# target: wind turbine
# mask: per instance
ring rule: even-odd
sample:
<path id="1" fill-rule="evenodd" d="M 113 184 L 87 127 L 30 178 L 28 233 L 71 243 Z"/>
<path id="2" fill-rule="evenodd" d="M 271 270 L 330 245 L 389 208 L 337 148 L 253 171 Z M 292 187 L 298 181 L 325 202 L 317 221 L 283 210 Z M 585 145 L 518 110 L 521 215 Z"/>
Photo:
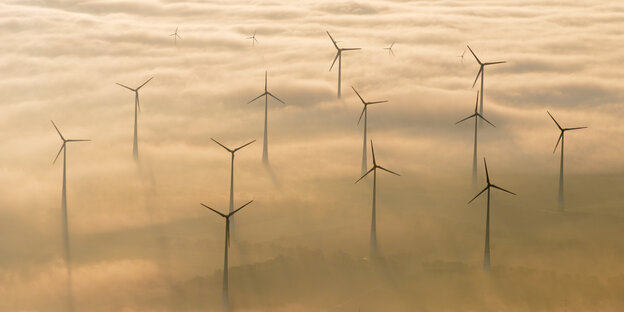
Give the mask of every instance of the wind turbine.
<path id="1" fill-rule="evenodd" d="M 359 50 L 362 48 L 342 48 L 338 47 L 337 42 L 333 38 L 328 31 L 326 31 L 337 51 L 337 53 L 335 57 L 329 70 L 330 72 L 333 67 L 337 59 L 338 59 L 339 63 L 338 68 L 338 88 L 337 97 L 340 98 L 341 96 L 341 62 L 342 52 L 344 51 Z"/>
<path id="2" fill-rule="evenodd" d="M 268 96 L 272 97 L 283 104 L 287 104 L 281 100 L 268 91 L 267 86 L 267 71 L 265 71 L 265 80 L 264 93 L 263 93 L 250 101 L 246 104 L 249 104 L 262 97 L 263 95 L 265 98 L 265 108 L 264 129 L 263 152 L 263 163 L 268 164 L 268 139 L 267 130 L 268 100 Z"/>
<path id="3" fill-rule="evenodd" d="M 371 139 L 371 148 L 373 160 L 373 167 L 358 179 L 355 183 L 357 183 L 365 177 L 371 172 L 373 172 L 373 190 L 372 213 L 371 229 L 370 240 L 370 253 L 372 259 L 378 255 L 377 241 L 376 230 L 376 186 L 377 168 L 387 172 L 395 175 L 400 176 L 398 173 L 392 171 L 385 168 L 381 166 L 377 165 L 375 157 L 373 143 Z"/>
<path id="4" fill-rule="evenodd" d="M 483 115 L 483 109 L 484 87 L 484 76 L 485 66 L 493 65 L 497 64 L 506 63 L 506 61 L 488 62 L 484 63 L 480 61 L 480 60 L 468 45 L 467 46 L 468 48 L 479 64 L 480 68 L 472 87 L 474 87 L 480 75 L 481 79 L 480 84 L 481 84 L 480 91 L 481 96 L 480 101 L 479 113 Z"/>
<path id="5" fill-rule="evenodd" d="M 222 147 L 226 150 L 231 153 L 231 170 L 230 191 L 229 212 L 233 212 L 233 200 L 234 202 L 233 196 L 234 174 L 234 164 L 235 152 L 247 146 L 256 141 L 257 140 L 250 141 L 250 142 L 238 147 L 234 149 L 231 149 L 225 146 L 216 140 L 212 138 L 210 139 Z"/>
<path id="6" fill-rule="evenodd" d="M 252 43 L 252 47 L 255 47 L 255 43 L 259 43 L 260 42 L 256 39 L 255 35 L 256 37 L 256 31 L 254 31 L 253 35 L 249 37 L 245 38 L 247 39 L 251 39 Z"/>
<path id="7" fill-rule="evenodd" d="M 551 118 L 555 123 L 560 131 L 560 135 L 553 151 L 555 153 L 560 141 L 561 143 L 561 152 L 560 173 L 559 182 L 558 203 L 558 210 L 563 213 L 564 207 L 564 181 L 563 177 L 564 171 L 564 135 L 565 131 L 584 129 L 588 127 L 562 128 L 552 115 L 547 111 L 547 112 Z"/>
<path id="8" fill-rule="evenodd" d="M 455 123 L 456 125 L 462 122 L 471 118 L 475 118 L 474 144 L 473 159 L 472 182 L 473 190 L 476 190 L 477 184 L 477 149 L 478 127 L 478 119 L 480 118 L 485 121 L 494 127 L 496 126 L 490 122 L 477 111 L 478 108 L 479 92 L 478 90 L 477 97 L 475 103 L 475 107 L 474 114 L 471 115 Z"/>
<path id="9" fill-rule="evenodd" d="M 391 42 L 393 43 L 388 47 L 382 49 L 384 49 L 388 50 L 389 55 L 395 56 L 394 55 L 394 53 L 392 49 L 394 44 L 395 44 L 395 42 Z"/>
<path id="10" fill-rule="evenodd" d="M 461 58 L 461 63 L 463 64 L 464 57 L 466 50 L 466 49 L 461 53 L 463 54 L 456 56 L 460 58 Z"/>
<path id="11" fill-rule="evenodd" d="M 151 77 L 146 81 L 138 87 L 135 89 L 129 87 L 119 83 L 116 83 L 116 84 L 132 91 L 135 93 L 135 105 L 134 112 L 135 110 L 134 119 L 134 127 L 133 148 L 133 157 L 137 162 L 138 160 L 138 155 L 137 122 L 137 109 L 139 113 L 140 111 L 139 94 L 139 90 L 150 81 L 155 77 Z"/>
<path id="12" fill-rule="evenodd" d="M 63 168 L 62 191 L 62 215 L 63 237 L 65 257 L 66 262 L 68 279 L 67 280 L 67 299 L 68 311 L 73 311 L 72 279 L 71 270 L 71 257 L 69 237 L 69 231 L 68 216 L 66 194 L 66 147 L 67 143 L 90 141 L 91 140 L 77 139 L 65 139 L 53 121 L 51 121 L 63 142 L 63 143 L 53 162 L 53 165 L 63 151 Z"/>
<path id="13" fill-rule="evenodd" d="M 484 263 L 484 270 L 488 271 L 490 267 L 490 243 L 489 245 L 490 239 L 490 193 L 491 187 L 508 193 L 513 195 L 517 195 L 517 194 L 502 188 L 491 183 L 489 177 L 487 165 L 485 158 L 484 157 L 484 162 L 486 174 L 486 178 L 487 186 L 472 199 L 467 203 L 469 204 L 487 190 L 487 203 L 486 226 L 485 240 Z"/>
<path id="14" fill-rule="evenodd" d="M 352 88 L 360 99 L 364 106 L 361 114 L 358 121 L 358 126 L 364 116 L 364 126 L 363 147 L 362 162 L 361 173 L 362 175 L 366 173 L 367 164 L 367 160 L 366 156 L 367 154 L 366 148 L 367 144 L 367 106 L 372 104 L 376 104 L 388 102 L 387 100 L 382 101 L 368 102 L 364 101 L 363 99 L 356 90 L 352 85 Z"/>
<path id="15" fill-rule="evenodd" d="M 169 35 L 170 36 L 174 36 L 174 45 L 177 45 L 177 40 L 178 38 L 182 39 L 181 38 L 178 34 L 178 27 L 176 27 L 176 29 L 174 33 Z"/>
<path id="16" fill-rule="evenodd" d="M 222 300 L 223 306 L 225 311 L 229 311 L 229 303 L 228 280 L 228 250 L 230 246 L 230 218 L 237 212 L 254 201 L 252 200 L 235 210 L 231 211 L 227 214 L 224 214 L 202 203 L 201 205 L 211 210 L 221 216 L 225 218 L 226 222 L 225 233 L 224 264 L 223 275 L 222 296 Z"/>

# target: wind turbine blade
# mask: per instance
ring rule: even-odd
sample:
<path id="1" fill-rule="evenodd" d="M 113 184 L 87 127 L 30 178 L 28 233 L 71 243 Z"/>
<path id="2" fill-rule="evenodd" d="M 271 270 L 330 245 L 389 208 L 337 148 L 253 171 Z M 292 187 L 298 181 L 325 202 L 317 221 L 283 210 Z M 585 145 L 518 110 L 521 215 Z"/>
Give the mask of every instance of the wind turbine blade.
<path id="1" fill-rule="evenodd" d="M 562 130 L 564 129 L 558 124 L 558 123 L 549 111 L 547 111 L 548 114 L 551 118 L 556 124 L 559 129 Z"/>
<path id="2" fill-rule="evenodd" d="M 253 102 L 258 99 L 267 94 L 266 92 L 262 94 L 253 99 L 246 104 L 249 104 Z"/>
<path id="3" fill-rule="evenodd" d="M 371 138 L 371 149 L 373 160 L 373 165 L 376 166 L 376 161 L 375 156 L 373 142 Z"/>
<path id="4" fill-rule="evenodd" d="M 134 93 L 136 94 L 135 98 L 137 107 L 139 112 L 141 111 L 140 106 L 140 101 L 138 93 L 138 88 L 137 91 Z"/>
<path id="5" fill-rule="evenodd" d="M 137 91 L 142 87 L 152 80 L 154 77 L 152 77 L 150 78 L 137 88 Z"/>
<path id="6" fill-rule="evenodd" d="M 177 38 L 181 39 L 181 36 L 180 36 L 176 33 Z"/>
<path id="7" fill-rule="evenodd" d="M 392 49 L 394 44 L 396 43 L 394 42 L 393 41 L 389 48 Z"/>
<path id="8" fill-rule="evenodd" d="M 478 115 L 476 114 L 477 113 L 473 114 L 455 123 L 455 125 L 456 125 L 464 121 L 474 117 Z"/>
<path id="9" fill-rule="evenodd" d="M 489 188 L 490 187 L 489 185 L 487 186 L 473 198 L 467 203 L 469 204 L 473 201 Z"/>
<path id="10" fill-rule="evenodd" d="M 212 138 L 210 139 L 212 140 L 219 145 L 225 149 L 229 152 L 233 152 L 235 151 L 231 150 L 216 140 Z"/>
<path id="11" fill-rule="evenodd" d="M 493 126 L 493 127 L 497 127 L 496 126 L 480 114 L 478 113 L 476 113 L 477 116 L 485 121 L 489 124 Z"/>
<path id="12" fill-rule="evenodd" d="M 473 51 L 469 46 L 468 44 L 467 46 L 468 48 L 477 61 L 480 65 L 483 65 L 476 55 Z"/>
<path id="13" fill-rule="evenodd" d="M 335 40 L 333 38 L 328 31 L 326 31 L 328 35 L 330 38 L 330 39 L 334 45 L 336 49 L 339 49 L 337 45 Z"/>
<path id="14" fill-rule="evenodd" d="M 238 208 L 229 214 L 228 217 L 231 216 L 251 203 L 254 201 L 252 200 L 250 200 L 250 201 Z"/>
<path id="15" fill-rule="evenodd" d="M 356 181 L 355 180 L 355 184 L 359 182 L 361 180 L 376 168 L 374 167 L 372 168 L 368 171 L 361 177 Z"/>
<path id="16" fill-rule="evenodd" d="M 479 94 L 480 90 L 478 90 L 477 93 L 477 95 L 475 103 L 475 113 L 477 113 L 478 106 Z M 474 88 L 474 85 L 473 86 Z"/>
<path id="17" fill-rule="evenodd" d="M 135 91 L 137 90 L 134 89 L 119 83 L 115 83 L 118 85 L 128 89 L 134 92 Z"/>
<path id="18" fill-rule="evenodd" d="M 561 133 L 559 137 L 555 147 L 553 151 L 553 155 L 555 153 L 559 143 L 563 137 L 564 133 L 563 135 L 563 131 L 561 131 Z"/>
<path id="19" fill-rule="evenodd" d="M 389 50 L 391 55 L 394 56 L 395 55 L 392 49 Z"/>
<path id="20" fill-rule="evenodd" d="M 367 108 L 366 105 L 365 105 L 362 111 L 357 124 L 359 125 L 364 114 Z"/>
<path id="21" fill-rule="evenodd" d="M 474 82 L 473 83 L 472 87 L 474 88 L 479 77 L 482 73 L 483 69 L 483 66 L 481 66 L 479 71 L 476 77 Z"/>
<path id="22" fill-rule="evenodd" d="M 340 55 L 341 51 L 340 53 L 340 50 L 339 50 L 336 55 L 331 65 L 329 70 L 330 72 L 333 67 L 336 61 Z"/>
<path id="23" fill-rule="evenodd" d="M 491 186 L 497 189 L 508 193 L 514 195 L 518 195 L 508 190 L 502 188 L 495 185 L 493 185 Z"/>
<path id="24" fill-rule="evenodd" d="M 345 51 L 356 50 L 361 50 L 361 48 L 343 48 L 339 50 Z"/>
<path id="25" fill-rule="evenodd" d="M 61 151 L 62 153 L 63 148 L 65 148 L 65 143 L 63 143 L 53 162 L 54 165 L 60 155 Z"/>
<path id="26" fill-rule="evenodd" d="M 361 101 L 362 103 L 366 105 L 366 103 L 354 87 L 352 85 L 352 88 Z"/>
<path id="27" fill-rule="evenodd" d="M 251 141 L 235 149 L 234 148 L 234 152 L 235 152 L 255 142 L 257 140 L 252 140 L 254 141 Z"/>
<path id="28" fill-rule="evenodd" d="M 497 62 L 492 62 L 484 63 L 484 66 L 489 65 L 493 65 L 497 64 L 506 63 L 506 61 L 499 61 Z"/>
<path id="29" fill-rule="evenodd" d="M 177 34 L 174 33 L 172 34 L 168 35 L 170 36 L 175 36 Z"/>
<path id="30" fill-rule="evenodd" d="M 82 142 L 91 141 L 90 139 L 69 139 L 65 142 Z"/>
<path id="31" fill-rule="evenodd" d="M 486 180 L 488 184 L 489 187 L 490 184 L 489 174 L 488 172 L 487 163 L 485 157 L 484 158 L 484 162 L 486 174 Z"/>
<path id="32" fill-rule="evenodd" d="M 63 141 L 65 141 L 65 140 L 61 133 L 53 121 L 51 120 L 52 123 L 57 132 Z"/>
<path id="33" fill-rule="evenodd" d="M 586 127 L 580 127 L 568 128 L 563 129 L 565 130 L 575 130 L 589 128 L 585 126 Z"/>
<path id="34" fill-rule="evenodd" d="M 206 208 L 210 209 L 211 210 L 221 216 L 225 218 L 226 217 L 227 217 L 226 215 L 206 205 L 202 203 L 199 203 Z"/>
<path id="35" fill-rule="evenodd" d="M 268 94 L 269 95 L 275 99 L 283 104 L 287 104 L 286 103 L 278 98 L 271 93 L 269 91 Z"/>
<path id="36" fill-rule="evenodd" d="M 381 166 L 378 166 L 378 168 L 385 171 L 395 175 L 399 176 L 401 175 L 397 173 L 385 168 Z"/>
<path id="37" fill-rule="evenodd" d="M 384 103 L 388 102 L 388 100 L 385 100 L 381 101 L 368 102 L 365 104 L 375 104 Z"/>

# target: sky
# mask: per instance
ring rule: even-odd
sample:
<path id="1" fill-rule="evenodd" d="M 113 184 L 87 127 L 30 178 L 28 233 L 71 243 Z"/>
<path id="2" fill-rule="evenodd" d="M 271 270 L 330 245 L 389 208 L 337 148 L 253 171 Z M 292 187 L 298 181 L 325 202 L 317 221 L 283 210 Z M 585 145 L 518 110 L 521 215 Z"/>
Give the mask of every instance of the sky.
<path id="1" fill-rule="evenodd" d="M 253 203 L 238 213 L 230 256 L 232 305 L 239 311 L 443 311 L 551 311 L 622 310 L 624 290 L 622 184 L 624 178 L 623 109 L 624 4 L 608 1 L 394 1 L 7 1 L 0 3 L 0 31 L 4 42 L 0 58 L 0 150 L 0 299 L 0 311 L 65 311 L 65 266 L 61 236 L 62 163 L 51 164 L 62 143 L 52 125 L 52 119 L 66 138 L 93 140 L 67 146 L 67 190 L 75 306 L 78 311 L 219 311 L 224 221 L 199 203 L 224 211 L 228 208 L 230 155 L 210 138 L 232 147 L 258 140 L 235 155 L 235 207 L 253 199 Z M 486 157 L 493 182 L 518 194 L 492 193 L 492 275 L 481 273 L 486 199 L 466 204 L 475 194 L 471 186 L 473 123 L 453 124 L 472 113 L 478 85 L 471 88 L 479 67 L 467 48 L 467 43 L 483 61 L 508 61 L 485 69 L 484 116 L 496 126 L 479 130 L 479 185 L 485 185 L 482 158 Z M 363 106 L 350 87 L 354 86 L 366 101 L 389 101 L 368 107 L 368 138 L 374 140 L 377 163 L 402 175 L 378 174 L 377 218 L 380 247 L 386 262 L 382 267 L 373 266 L 368 256 L 372 180 L 353 184 L 360 176 L 363 135 L 358 119 Z M 559 133 L 547 110 L 565 127 L 589 127 L 565 134 L 566 214 L 556 213 L 560 154 L 553 152 Z M 263 102 L 246 103 L 263 92 L 265 70 L 270 91 L 286 103 L 268 100 L 268 133 L 270 168 L 261 164 L 264 114 Z M 132 160 L 133 93 L 115 84 L 137 86 L 154 77 L 140 92 L 141 108 L 138 118 L 140 163 Z M 343 46 L 363 49 L 344 53 L 342 61 L 342 98 L 336 99 L 337 68 L 329 69 L 336 52 L 326 30 Z M 177 27 L 180 38 L 175 45 L 171 35 Z M 394 42 L 393 56 L 383 49 Z M 257 44 L 245 39 L 256 32 Z"/>

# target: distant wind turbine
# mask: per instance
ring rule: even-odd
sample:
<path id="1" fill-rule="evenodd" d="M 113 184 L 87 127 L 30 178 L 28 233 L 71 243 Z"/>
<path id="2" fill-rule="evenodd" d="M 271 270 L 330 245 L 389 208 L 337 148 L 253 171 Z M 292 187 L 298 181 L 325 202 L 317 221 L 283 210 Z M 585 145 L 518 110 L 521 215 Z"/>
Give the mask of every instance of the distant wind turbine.
<path id="1" fill-rule="evenodd" d="M 485 121 L 494 127 L 496 126 L 490 122 L 477 111 L 478 107 L 479 91 L 477 91 L 477 97 L 475 103 L 475 107 L 474 114 L 471 115 L 455 123 L 456 125 L 462 122 L 471 118 L 475 118 L 474 142 L 473 163 L 472 178 L 472 182 L 473 190 L 476 190 L 477 184 L 477 149 L 478 127 L 478 119 L 480 118 Z"/>
<path id="2" fill-rule="evenodd" d="M 376 232 L 376 184 L 377 168 L 387 172 L 395 175 L 400 176 L 398 173 L 392 171 L 385 168 L 381 166 L 377 165 L 375 157 L 373 143 L 371 139 L 371 148 L 373 160 L 373 167 L 358 179 L 355 183 L 357 183 L 365 177 L 371 172 L 373 172 L 373 190 L 372 213 L 371 229 L 370 240 L 370 253 L 372 259 L 378 255 L 377 237 Z"/>
<path id="3" fill-rule="evenodd" d="M 338 68 L 338 88 L 337 97 L 340 98 L 341 96 L 341 60 L 342 52 L 344 51 L 359 50 L 362 48 L 342 48 L 338 47 L 337 42 L 333 38 L 328 31 L 326 31 L 337 51 L 337 53 L 335 57 L 329 70 L 330 72 L 333 67 L 337 59 L 339 63 Z"/>
<path id="4" fill-rule="evenodd" d="M 177 26 L 175 32 L 169 35 L 170 36 L 174 36 L 174 45 L 177 45 L 177 40 L 178 38 L 182 39 L 181 38 L 178 34 L 178 28 Z"/>
<path id="5" fill-rule="evenodd" d="M 67 143 L 90 141 L 91 140 L 77 139 L 65 139 L 53 121 L 51 121 L 53 125 L 63 142 L 63 143 L 53 162 L 53 165 L 63 151 L 63 168 L 62 191 L 62 215 L 63 237 L 65 257 L 67 269 L 67 301 L 68 311 L 72 312 L 74 310 L 73 303 L 72 277 L 71 272 L 71 258 L 69 234 L 68 216 L 66 194 L 66 149 Z"/>
<path id="6" fill-rule="evenodd" d="M 466 49 L 461 53 L 463 54 L 456 56 L 460 58 L 461 58 L 461 63 L 463 64 L 464 57 L 466 50 Z"/>
<path id="7" fill-rule="evenodd" d="M 134 92 L 135 93 L 134 122 L 134 127 L 133 148 L 133 157 L 135 161 L 138 161 L 138 149 L 137 126 L 137 115 L 140 111 L 139 94 L 139 90 L 150 81 L 155 77 L 151 77 L 146 81 L 138 87 L 135 89 L 129 87 L 119 83 L 115 83 L 118 85 L 128 89 Z"/>
<path id="8" fill-rule="evenodd" d="M 225 311 L 229 311 L 229 304 L 228 273 L 228 250 L 230 246 L 230 218 L 237 212 L 254 201 L 252 200 L 242 206 L 226 214 L 221 213 L 206 205 L 201 203 L 202 206 L 211 210 L 221 216 L 225 218 L 226 222 L 225 233 L 225 239 L 224 262 L 223 276 L 222 293 L 222 300 L 223 306 Z"/>
<path id="9" fill-rule="evenodd" d="M 564 135 L 565 131 L 583 129 L 588 128 L 586 127 L 562 128 L 552 115 L 547 111 L 547 112 L 551 118 L 555 123 L 560 131 L 560 135 L 553 151 L 555 153 L 560 141 L 561 143 L 561 151 L 560 174 L 559 181 L 558 202 L 558 210 L 563 213 L 564 209 L 564 152 Z"/>
<path id="10" fill-rule="evenodd" d="M 487 271 L 490 269 L 490 208 L 490 193 L 491 187 L 508 193 L 513 195 L 517 195 L 512 192 L 495 185 L 490 182 L 488 170 L 487 165 L 485 158 L 484 157 L 484 162 L 486 174 L 486 178 L 487 186 L 472 199 L 467 203 L 469 204 L 487 190 L 487 202 L 486 225 L 485 241 L 484 262 L 484 270 Z"/>
<path id="11" fill-rule="evenodd" d="M 479 64 L 480 68 L 472 87 L 474 87 L 476 83 L 479 78 L 479 76 L 481 77 L 480 84 L 481 84 L 480 91 L 481 96 L 480 101 L 479 112 L 482 116 L 483 114 L 483 110 L 484 88 L 484 76 L 485 66 L 493 65 L 497 64 L 506 63 L 506 61 L 488 62 L 484 63 L 480 61 L 480 60 L 468 45 L 467 46 L 468 48 Z"/>
<path id="12" fill-rule="evenodd" d="M 367 153 L 366 149 L 367 143 L 367 115 L 368 105 L 389 102 L 386 100 L 382 101 L 368 102 L 364 101 L 363 99 L 352 85 L 352 88 L 360 99 L 364 106 L 358 121 L 358 126 L 364 116 L 364 122 L 363 149 L 362 160 L 361 173 L 362 175 L 366 173 L 367 163 Z"/>
<path id="13" fill-rule="evenodd" d="M 264 129 L 263 152 L 263 163 L 268 164 L 268 143 L 267 124 L 268 116 L 267 118 L 268 112 L 268 96 L 272 97 L 283 104 L 287 104 L 281 100 L 268 91 L 267 84 L 267 71 L 265 71 L 265 80 L 264 93 L 263 93 L 250 101 L 246 104 L 249 104 L 260 98 L 264 96 L 265 98 L 265 108 Z"/>
<path id="14" fill-rule="evenodd" d="M 234 176 L 234 164 L 235 152 L 255 142 L 256 140 L 251 141 L 245 144 L 234 149 L 231 149 L 225 146 L 216 140 L 212 138 L 210 139 L 222 147 L 226 150 L 231 153 L 231 170 L 230 191 L 229 212 L 233 212 L 233 204 L 234 200 L 233 196 Z"/>
<path id="15" fill-rule="evenodd" d="M 259 42 L 256 38 L 256 31 L 254 31 L 253 35 L 249 37 L 245 38 L 247 39 L 251 39 L 252 43 L 252 47 L 255 47 L 255 43 L 259 43 Z"/>
<path id="16" fill-rule="evenodd" d="M 395 56 L 394 55 L 394 53 L 392 49 L 394 44 L 395 44 L 395 42 L 391 42 L 393 43 L 388 47 L 382 49 L 384 49 L 388 50 L 389 55 Z"/>

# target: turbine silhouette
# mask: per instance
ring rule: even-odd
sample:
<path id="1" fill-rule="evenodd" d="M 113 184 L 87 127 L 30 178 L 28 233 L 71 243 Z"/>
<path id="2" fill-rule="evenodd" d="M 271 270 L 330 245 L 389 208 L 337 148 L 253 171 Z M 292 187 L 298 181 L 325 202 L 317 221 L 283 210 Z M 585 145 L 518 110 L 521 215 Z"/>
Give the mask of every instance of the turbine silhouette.
<path id="1" fill-rule="evenodd" d="M 468 48 L 480 66 L 480 68 L 472 87 L 474 87 L 480 75 L 481 79 L 480 84 L 481 84 L 480 91 L 481 96 L 480 101 L 479 112 L 482 116 L 483 114 L 483 110 L 484 88 L 484 76 L 485 66 L 493 65 L 497 64 L 506 63 L 506 61 L 488 62 L 483 63 L 480 60 L 469 46 L 467 45 Z M 463 61 L 463 56 L 462 59 Z"/>
<path id="2" fill-rule="evenodd" d="M 66 195 L 66 157 L 67 143 L 90 141 L 91 140 L 79 139 L 65 139 L 53 121 L 51 121 L 53 125 L 63 142 L 53 162 L 53 165 L 55 163 L 62 152 L 63 152 L 63 167 L 62 190 L 62 220 L 64 249 L 64 253 L 67 269 L 67 307 L 70 312 L 74 311 L 71 266 L 71 258 L 70 245 L 69 232 L 68 215 Z"/>
<path id="3" fill-rule="evenodd" d="M 471 118 L 475 118 L 474 141 L 473 161 L 472 178 L 472 184 L 473 190 L 476 190 L 477 184 L 477 149 L 478 127 L 478 122 L 479 118 L 485 121 L 494 127 L 496 126 L 490 122 L 477 111 L 478 107 L 479 91 L 477 91 L 477 97 L 475 103 L 475 107 L 474 114 L 471 115 L 455 123 L 456 125 L 462 122 Z"/>
<path id="4" fill-rule="evenodd" d="M 178 46 L 177 45 L 177 40 L 178 38 L 182 39 L 181 38 L 178 34 L 178 28 L 177 26 L 175 32 L 169 35 L 170 36 L 174 36 L 174 45 Z"/>
<path id="5" fill-rule="evenodd" d="M 559 182 L 558 199 L 558 210 L 563 213 L 564 209 L 564 177 L 563 179 L 564 173 L 564 135 L 565 131 L 584 129 L 588 127 L 562 128 L 552 115 L 547 111 L 547 112 L 551 118 L 556 124 L 560 131 L 560 135 L 553 151 L 553 155 L 555 153 L 560 141 L 561 143 L 561 150 L 560 173 Z"/>
<path id="6" fill-rule="evenodd" d="M 371 230 L 370 239 L 370 254 L 371 258 L 375 258 L 379 255 L 378 250 L 376 230 L 376 186 L 377 168 L 387 172 L 395 175 L 400 176 L 398 173 L 392 171 L 385 168 L 381 166 L 377 165 L 375 157 L 373 143 L 371 139 L 371 147 L 373 162 L 373 167 L 358 179 L 355 183 L 357 183 L 365 177 L 370 173 L 373 172 L 373 189 L 372 212 Z"/>
<path id="7" fill-rule="evenodd" d="M 338 68 L 338 88 L 337 97 L 340 98 L 341 96 L 341 62 L 342 52 L 344 51 L 359 50 L 362 48 L 342 48 L 338 47 L 337 42 L 333 38 L 328 31 L 326 31 L 337 51 L 337 53 L 335 57 L 329 70 L 330 72 L 333 67 L 337 59 L 338 59 L 339 63 Z"/>
<path id="8" fill-rule="evenodd" d="M 393 43 L 388 47 L 382 48 L 388 50 L 388 54 L 394 56 L 394 53 L 392 49 L 394 44 L 395 44 L 395 42 L 391 42 Z"/>
<path id="9" fill-rule="evenodd" d="M 227 214 L 224 214 L 202 203 L 201 205 L 211 210 L 221 216 L 225 218 L 226 223 L 225 232 L 225 237 L 224 260 L 223 278 L 222 291 L 222 301 L 223 307 L 225 311 L 230 311 L 229 302 L 229 288 L 228 281 L 229 283 L 228 270 L 228 250 L 230 246 L 230 218 L 237 212 L 254 201 L 252 200 L 232 211 Z"/>
<path id="10" fill-rule="evenodd" d="M 138 87 L 134 89 L 119 83 L 116 83 L 116 84 L 132 91 L 135 93 L 135 104 L 134 123 L 134 127 L 133 148 L 133 157 L 135 161 L 138 161 L 138 146 L 137 123 L 137 115 L 140 111 L 139 94 L 139 90 L 150 81 L 155 77 L 151 77 L 146 81 Z"/>
<path id="11" fill-rule="evenodd" d="M 484 270 L 489 272 L 490 266 L 490 193 L 491 187 L 508 193 L 513 195 L 517 195 L 512 192 L 495 185 L 490 182 L 487 164 L 484 157 L 484 162 L 486 177 L 487 186 L 472 199 L 467 203 L 469 204 L 487 190 L 487 201 L 486 224 L 485 242 L 484 259 Z"/>
<path id="12" fill-rule="evenodd" d="M 368 105 L 383 103 L 388 102 L 387 100 L 382 101 L 368 102 L 364 101 L 363 99 L 354 87 L 352 85 L 352 88 L 355 92 L 361 101 L 364 106 L 361 114 L 358 121 L 358 126 L 364 116 L 364 122 L 363 149 L 362 160 L 361 173 L 362 175 L 366 173 L 367 163 L 367 157 L 366 159 L 367 153 L 366 149 L 367 143 L 367 115 Z"/>
<path id="13" fill-rule="evenodd" d="M 249 37 L 245 38 L 247 39 L 251 39 L 252 43 L 252 47 L 255 47 L 255 43 L 259 43 L 260 42 L 256 39 L 255 35 L 256 37 L 256 31 L 254 31 L 253 35 Z"/>
<path id="14" fill-rule="evenodd" d="M 461 63 L 463 64 L 464 57 L 466 50 L 466 49 L 461 53 L 463 54 L 456 56 L 460 58 L 461 58 Z"/>
<path id="15" fill-rule="evenodd" d="M 264 93 L 263 93 L 250 101 L 246 104 L 249 104 L 262 97 L 263 95 L 265 98 L 265 107 L 264 130 L 263 151 L 263 155 L 262 159 L 264 164 L 269 164 L 268 157 L 268 136 L 267 132 L 268 114 L 268 96 L 272 97 L 283 104 L 287 104 L 281 100 L 268 91 L 267 86 L 267 71 L 265 71 L 265 80 Z"/>
<path id="16" fill-rule="evenodd" d="M 210 139 L 222 147 L 226 150 L 231 153 L 231 170 L 230 191 L 229 210 L 230 214 L 234 209 L 233 205 L 234 199 L 233 195 L 234 177 L 234 163 L 235 153 L 239 150 L 255 142 L 257 140 L 250 141 L 250 142 L 238 147 L 234 149 L 230 149 L 222 144 L 216 140 L 212 138 Z M 232 227 L 234 226 L 232 223 Z"/>

